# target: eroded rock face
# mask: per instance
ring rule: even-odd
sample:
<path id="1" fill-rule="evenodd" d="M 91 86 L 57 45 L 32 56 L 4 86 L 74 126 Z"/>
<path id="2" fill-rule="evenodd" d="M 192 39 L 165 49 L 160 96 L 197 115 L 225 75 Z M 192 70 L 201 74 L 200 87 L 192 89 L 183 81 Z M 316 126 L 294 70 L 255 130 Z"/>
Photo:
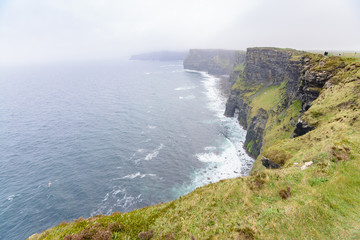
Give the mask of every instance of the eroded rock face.
<path id="1" fill-rule="evenodd" d="M 304 113 L 310 108 L 313 101 L 318 98 L 322 89 L 325 87 L 329 87 L 328 81 L 335 75 L 338 70 L 344 67 L 344 62 L 339 58 L 325 58 L 319 61 L 312 62 L 310 58 L 304 56 L 301 60 L 301 64 L 302 68 L 301 73 L 299 77 L 299 88 L 297 92 L 298 97 L 302 103 L 302 107 L 301 112 Z M 296 137 L 301 136 L 307 133 L 315 128 L 314 126 L 311 126 L 303 120 L 302 121 L 301 116 L 291 137 Z"/>
<path id="2" fill-rule="evenodd" d="M 301 75 L 300 80 L 299 95 L 302 102 L 302 111 L 306 111 L 310 108 L 311 104 L 319 95 L 322 88 L 325 84 L 327 80 L 328 80 L 333 76 L 331 72 L 325 72 L 327 71 L 320 72 L 309 70 L 303 74 Z"/>
<path id="3" fill-rule="evenodd" d="M 291 53 L 287 51 L 283 51 L 270 48 L 247 48 L 246 65 L 246 81 L 252 84 L 262 84 L 266 85 L 279 84 L 283 82 L 286 70 L 289 60 L 291 56 Z"/>
<path id="4" fill-rule="evenodd" d="M 226 107 L 224 115 L 228 117 L 234 117 L 236 114 L 239 122 L 244 128 L 248 130 L 245 146 L 250 154 L 255 157 L 259 154 L 262 144 L 262 139 L 263 133 L 266 123 L 268 117 L 265 110 L 260 111 L 254 118 L 249 121 L 248 115 L 251 110 L 249 106 L 249 102 L 251 98 L 246 98 L 242 96 L 247 96 L 252 86 L 262 86 L 264 87 L 281 84 L 282 82 L 287 81 L 286 97 L 284 103 L 286 105 L 297 97 L 299 82 L 299 78 L 302 67 L 301 62 L 301 57 L 296 58 L 292 58 L 293 54 L 300 54 L 302 53 L 294 50 L 288 50 L 269 48 L 247 48 L 246 59 L 244 72 L 238 71 L 233 71 L 230 79 L 234 82 L 242 76 L 245 86 L 251 86 L 248 88 L 246 87 L 232 90 L 226 104 Z"/>
<path id="5" fill-rule="evenodd" d="M 224 115 L 227 117 L 233 117 L 236 115 L 240 125 L 245 129 L 247 129 L 247 120 L 248 104 L 241 99 L 240 94 L 241 96 L 241 91 L 232 91 L 227 101 Z"/>
<path id="6" fill-rule="evenodd" d="M 301 75 L 301 72 L 304 66 L 304 62 L 302 62 L 300 57 L 300 59 L 290 59 L 286 68 L 284 79 L 286 82 L 287 80 L 286 89 L 286 93 L 288 102 L 290 102 L 298 98 L 299 92 L 298 93 L 300 83 L 299 79 Z"/>
<path id="7" fill-rule="evenodd" d="M 296 127 L 294 131 L 291 136 L 292 138 L 301 136 L 309 132 L 314 129 L 314 127 L 309 125 L 304 121 L 300 119 L 299 118 L 298 124 L 297 122 Z"/>
<path id="8" fill-rule="evenodd" d="M 326 83 L 335 75 L 336 71 L 344 66 L 344 62 L 339 58 L 329 57 L 331 58 L 326 58 L 317 62 L 311 62 L 311 58 L 305 57 L 300 61 L 303 66 L 299 80 L 300 85 L 298 90 L 298 94 L 299 98 L 302 102 L 302 111 L 305 112 L 311 107 L 311 103 L 319 96 L 320 92 Z"/>
<path id="9" fill-rule="evenodd" d="M 238 114 L 238 119 L 240 124 L 247 129 L 247 134 L 245 143 L 245 147 L 251 156 L 257 157 L 261 150 L 265 127 L 269 114 L 280 114 L 293 104 L 295 99 L 301 101 L 301 109 L 297 116 L 300 115 L 299 119 L 291 119 L 290 124 L 296 127 L 291 137 L 297 137 L 305 134 L 315 128 L 306 123 L 301 117 L 311 106 L 312 102 L 319 96 L 323 87 L 329 86 L 328 82 L 335 81 L 332 77 L 335 76 L 338 70 L 344 67 L 344 63 L 342 59 L 338 57 L 325 57 L 321 55 L 307 53 L 290 49 L 264 48 L 247 48 L 245 68 L 243 73 L 239 68 L 230 75 L 234 82 L 237 80 L 232 89 L 226 105 L 225 116 L 232 117 Z M 268 110 L 268 113 L 262 108 L 252 119 L 248 119 L 251 114 L 251 103 L 258 93 L 270 86 L 283 84 L 284 88 L 280 88 L 280 101 L 275 110 Z"/>
<path id="10" fill-rule="evenodd" d="M 248 127 L 247 132 L 246 139 L 244 144 L 247 151 L 251 156 L 256 157 L 259 155 L 262 146 L 264 130 L 268 119 L 268 115 L 266 111 L 264 109 L 260 108 L 257 113 L 251 120 Z"/>
<path id="11" fill-rule="evenodd" d="M 262 165 L 268 169 L 279 169 L 280 167 L 280 165 L 269 159 L 265 157 L 264 157 L 260 160 L 262 161 Z"/>

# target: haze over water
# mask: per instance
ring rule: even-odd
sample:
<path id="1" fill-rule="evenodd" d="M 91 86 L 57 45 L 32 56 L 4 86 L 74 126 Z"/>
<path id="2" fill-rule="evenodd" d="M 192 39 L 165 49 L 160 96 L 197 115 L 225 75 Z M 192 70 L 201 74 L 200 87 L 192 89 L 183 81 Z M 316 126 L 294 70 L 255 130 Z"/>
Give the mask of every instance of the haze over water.
<path id="1" fill-rule="evenodd" d="M 174 199 L 193 190 L 197 187 L 226 178 L 237 177 L 248 173 L 253 161 L 242 150 L 245 133 L 234 119 L 223 117 L 225 99 L 218 90 L 218 80 L 203 73 L 183 70 L 182 62 L 168 62 L 111 61 L 105 62 L 52 65 L 33 67 L 0 69 L 0 239 L 24 239 L 32 234 L 66 221 L 98 214 L 110 214 L 115 211 L 126 211 Z"/>

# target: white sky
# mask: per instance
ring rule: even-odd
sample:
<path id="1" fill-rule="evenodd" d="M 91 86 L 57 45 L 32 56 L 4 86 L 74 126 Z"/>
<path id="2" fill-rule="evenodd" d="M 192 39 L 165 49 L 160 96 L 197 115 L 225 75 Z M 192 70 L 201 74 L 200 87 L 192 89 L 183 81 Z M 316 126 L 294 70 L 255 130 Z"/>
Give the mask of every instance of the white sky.
<path id="1" fill-rule="evenodd" d="M 299 49 L 342 50 L 360 50 L 360 1 L 356 0 L 179 0 L 175 1 L 167 0 L 0 0 L 0 64 L 9 64 L 41 62 L 124 58 L 136 53 L 164 50 L 187 50 L 191 48 L 207 48 L 246 49 L 247 47 L 262 46 L 287 47 Z"/>

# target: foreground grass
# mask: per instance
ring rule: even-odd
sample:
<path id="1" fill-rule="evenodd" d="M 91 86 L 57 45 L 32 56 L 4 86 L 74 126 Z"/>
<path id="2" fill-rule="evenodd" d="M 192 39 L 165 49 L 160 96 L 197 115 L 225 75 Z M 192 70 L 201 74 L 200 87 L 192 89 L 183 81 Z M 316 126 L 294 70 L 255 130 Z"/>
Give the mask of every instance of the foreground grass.
<path id="1" fill-rule="evenodd" d="M 171 202 L 140 209 L 127 213 L 115 213 L 110 216 L 98 216 L 87 219 L 79 219 L 73 222 L 61 224 L 40 234 L 33 235 L 30 239 L 233 239 L 360 239 L 360 124 L 359 120 L 360 108 L 360 63 L 351 59 L 345 59 L 341 69 L 330 80 L 331 86 L 322 90 L 320 96 L 302 118 L 317 128 L 298 138 L 288 138 L 291 132 L 287 127 L 291 118 L 297 117 L 300 102 L 294 101 L 289 108 L 273 116 L 266 130 L 264 155 L 281 164 L 282 168 L 278 170 L 266 170 L 258 159 L 250 176 L 222 181 L 199 188 L 189 194 Z M 252 104 L 268 102 L 268 97 L 280 91 L 281 85 L 262 92 L 252 99 Z M 314 162 L 308 169 L 301 170 L 302 165 L 310 161 Z M 281 197 L 281 193 L 289 187 L 291 194 Z M 268 105 L 269 109 L 276 101 Z"/>
<path id="2" fill-rule="evenodd" d="M 154 231 L 153 239 L 190 239 L 192 235 L 197 239 L 352 239 L 357 239 L 359 235 L 360 214 L 360 165 L 358 160 L 351 160 L 336 163 L 330 161 L 325 169 L 321 163 L 303 171 L 298 168 L 288 168 L 277 171 L 266 170 L 262 173 L 247 177 L 227 180 L 200 188 L 185 196 L 172 202 L 133 211 L 125 214 L 117 213 L 110 216 L 100 216 L 88 219 L 80 219 L 74 222 L 61 224 L 56 227 L 34 236 L 30 239 L 62 239 L 67 236 L 94 231 L 94 236 L 99 232 L 109 231 L 112 235 L 111 239 L 137 239 L 139 233 L 150 230 Z M 291 190 L 291 196 L 287 199 L 282 199 L 278 192 L 288 186 Z"/>

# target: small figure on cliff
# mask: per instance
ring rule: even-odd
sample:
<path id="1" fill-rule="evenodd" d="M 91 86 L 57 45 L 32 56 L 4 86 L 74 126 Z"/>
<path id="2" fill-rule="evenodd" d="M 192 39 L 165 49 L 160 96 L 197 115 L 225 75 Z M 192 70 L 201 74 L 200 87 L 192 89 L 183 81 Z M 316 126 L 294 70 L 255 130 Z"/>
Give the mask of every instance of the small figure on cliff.
<path id="1" fill-rule="evenodd" d="M 328 52 L 326 50 L 324 53 L 324 56 L 328 56 Z"/>

